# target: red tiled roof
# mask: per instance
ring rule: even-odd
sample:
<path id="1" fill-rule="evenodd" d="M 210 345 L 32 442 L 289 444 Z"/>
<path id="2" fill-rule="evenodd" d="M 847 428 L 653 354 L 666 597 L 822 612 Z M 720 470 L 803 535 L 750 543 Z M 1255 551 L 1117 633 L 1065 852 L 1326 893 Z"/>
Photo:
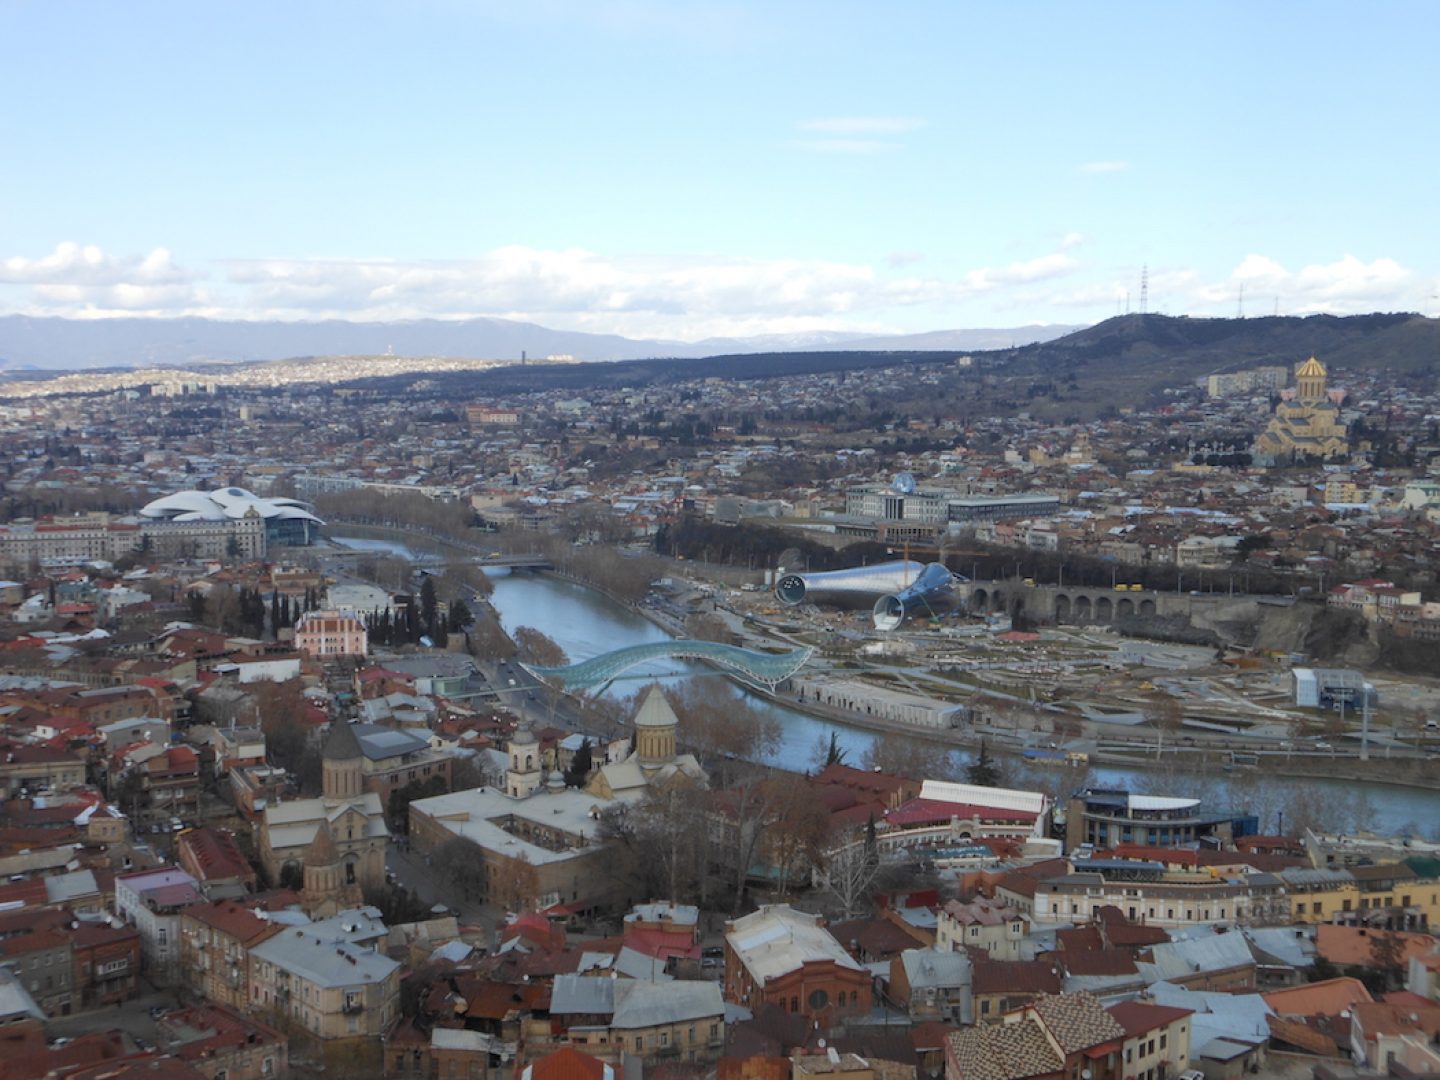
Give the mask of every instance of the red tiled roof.
<path id="1" fill-rule="evenodd" d="M 1107 1010 L 1125 1031 L 1126 1037 L 1132 1037 L 1166 1026 L 1193 1014 L 1193 1010 L 1177 1007 L 1131 1001 L 1111 1005 Z"/>
<path id="2" fill-rule="evenodd" d="M 969 803 L 958 803 L 926 798 L 916 798 L 885 814 L 885 823 L 894 826 L 947 823 L 951 818 L 974 819 L 997 822 L 1033 824 L 1038 817 L 1036 813 L 985 806 Z"/>
<path id="3" fill-rule="evenodd" d="M 1373 997 L 1361 981 L 1351 977 L 1338 977 L 1331 979 L 1265 992 L 1262 996 L 1275 1013 L 1285 1016 L 1337 1016 L 1359 1004 L 1373 1001 Z"/>
<path id="4" fill-rule="evenodd" d="M 571 1047 L 561 1048 L 530 1063 L 531 1080 L 603 1080 L 607 1067 L 605 1063 Z"/>

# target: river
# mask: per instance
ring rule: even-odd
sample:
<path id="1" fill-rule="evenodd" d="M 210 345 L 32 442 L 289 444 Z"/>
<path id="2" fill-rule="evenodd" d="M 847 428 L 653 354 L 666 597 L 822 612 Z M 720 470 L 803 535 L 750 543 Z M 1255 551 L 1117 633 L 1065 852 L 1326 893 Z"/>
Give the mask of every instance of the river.
<path id="1" fill-rule="evenodd" d="M 1359 826 L 1390 834 L 1414 825 L 1421 836 L 1440 838 L 1440 792 L 1342 780 L 1297 779 L 1243 774 L 1238 781 L 1225 776 L 1164 778 L 1152 770 L 1102 766 L 1088 770 L 1086 781 L 1157 794 L 1157 785 L 1172 795 L 1204 795 L 1208 805 L 1258 813 L 1266 830 L 1276 827 L 1276 814 L 1301 785 L 1312 790 L 1315 799 L 1335 811 L 1337 827 Z M 668 634 L 643 616 L 582 585 L 554 577 L 495 570 L 491 600 L 507 632 L 526 624 L 552 637 L 575 662 L 624 646 L 667 640 Z M 710 668 L 666 659 L 629 671 L 609 692 L 628 696 L 653 677 L 667 682 L 705 671 L 718 690 L 724 687 L 779 723 L 780 740 L 768 763 L 795 770 L 811 768 L 818 745 L 827 744 L 832 731 L 851 762 L 858 762 L 877 736 L 867 731 L 834 723 L 772 702 L 714 676 Z M 1057 770 L 1034 770 L 1027 776 L 1014 778 L 1058 793 L 1065 780 Z M 346 540 L 342 544 L 407 554 L 397 543 Z M 967 760 L 965 751 L 955 751 L 956 760 Z"/>
<path id="2" fill-rule="evenodd" d="M 575 661 L 625 646 L 666 640 L 667 634 L 644 617 L 579 584 L 551 577 L 502 573 L 495 576 L 492 601 L 507 631 L 526 624 L 551 636 Z M 1342 815 L 1381 832 L 1398 832 L 1408 825 L 1418 825 L 1421 835 L 1431 835 L 1440 819 L 1440 793 L 1400 787 L 1335 780 L 1299 780 L 1277 777 L 1260 784 L 1251 778 L 1238 782 L 1232 796 L 1238 808 L 1262 814 L 1266 829 L 1275 827 L 1274 808 L 1282 805 L 1296 784 L 1308 785 L 1325 804 L 1344 808 Z M 779 721 L 780 739 L 770 763 L 799 771 L 812 766 L 817 745 L 828 742 L 832 730 L 851 761 L 857 763 L 877 736 L 869 732 L 836 724 L 775 703 L 731 685 L 730 692 L 747 697 L 751 705 Z M 629 695 L 651 678 L 679 680 L 702 668 L 668 659 L 631 670 L 610 692 Z M 1089 770 L 1088 782 L 1145 790 L 1154 787 L 1159 776 L 1148 770 L 1104 766 Z M 1202 778 L 1177 781 L 1179 787 L 1226 797 L 1227 777 Z M 1058 779 L 1051 770 L 1037 771 L 1035 779 L 1050 786 Z"/>

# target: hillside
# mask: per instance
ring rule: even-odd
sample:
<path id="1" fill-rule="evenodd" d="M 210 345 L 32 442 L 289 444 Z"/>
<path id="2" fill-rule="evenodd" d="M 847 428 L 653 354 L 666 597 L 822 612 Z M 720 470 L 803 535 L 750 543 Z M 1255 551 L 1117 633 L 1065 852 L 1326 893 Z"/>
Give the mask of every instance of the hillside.
<path id="1" fill-rule="evenodd" d="M 1268 363 L 1292 366 L 1312 354 L 1320 357 L 1342 378 L 1346 370 L 1382 370 L 1440 373 L 1440 321 L 1409 314 L 1374 314 L 1357 316 L 1272 317 L 1252 319 L 1198 319 L 1153 315 L 1121 316 L 1051 341 L 1012 349 L 972 353 L 978 369 L 1005 374 L 1063 380 L 1074 377 L 1079 394 L 1108 401 L 1137 400 L 1162 388 L 1187 384 L 1204 375 Z M 745 380 L 916 364 L 952 363 L 957 352 L 908 349 L 725 354 L 698 359 L 631 360 L 603 364 L 515 367 L 435 377 L 442 394 L 521 394 L 535 391 L 645 385 L 678 379 L 719 377 Z M 386 380 L 361 380 L 352 385 L 399 392 L 412 380 L 398 377 Z"/>
<path id="2" fill-rule="evenodd" d="M 1201 376 L 1265 364 L 1293 365 L 1313 354 L 1335 370 L 1433 371 L 1440 360 L 1440 322 L 1410 313 L 1349 316 L 1270 317 L 1247 319 L 1197 319 L 1156 315 L 1119 316 L 1056 340 L 1011 351 L 1004 366 L 1016 374 L 1074 375 L 1083 381 L 1102 381 L 1110 385 L 1131 384 L 1146 389 L 1179 384 Z"/>

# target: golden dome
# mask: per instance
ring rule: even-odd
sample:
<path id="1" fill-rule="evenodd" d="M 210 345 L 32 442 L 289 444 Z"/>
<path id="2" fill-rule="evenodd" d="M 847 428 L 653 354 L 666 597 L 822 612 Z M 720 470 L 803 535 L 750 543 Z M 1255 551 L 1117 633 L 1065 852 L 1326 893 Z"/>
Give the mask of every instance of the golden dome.
<path id="1" fill-rule="evenodd" d="M 1317 377 L 1324 378 L 1327 374 L 1326 368 L 1312 355 L 1308 360 L 1299 366 L 1295 372 L 1296 378 L 1312 378 Z"/>

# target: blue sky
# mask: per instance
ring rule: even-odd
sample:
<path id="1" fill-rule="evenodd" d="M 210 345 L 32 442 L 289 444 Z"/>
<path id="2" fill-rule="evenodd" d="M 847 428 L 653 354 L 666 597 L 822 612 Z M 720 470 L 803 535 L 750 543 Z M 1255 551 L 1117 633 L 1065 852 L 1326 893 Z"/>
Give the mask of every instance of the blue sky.
<path id="1" fill-rule="evenodd" d="M 631 0 L 483 2 L 68 3 L 0 1 L 0 311 L 77 315 L 128 314 L 377 319 L 494 314 L 560 327 L 675 338 L 837 329 L 880 332 L 1099 320 L 1138 300 L 1140 268 L 1148 265 L 1152 311 L 1234 315 L 1243 282 L 1247 313 L 1440 309 L 1435 47 L 1440 4 L 1416 3 L 725 3 Z"/>

